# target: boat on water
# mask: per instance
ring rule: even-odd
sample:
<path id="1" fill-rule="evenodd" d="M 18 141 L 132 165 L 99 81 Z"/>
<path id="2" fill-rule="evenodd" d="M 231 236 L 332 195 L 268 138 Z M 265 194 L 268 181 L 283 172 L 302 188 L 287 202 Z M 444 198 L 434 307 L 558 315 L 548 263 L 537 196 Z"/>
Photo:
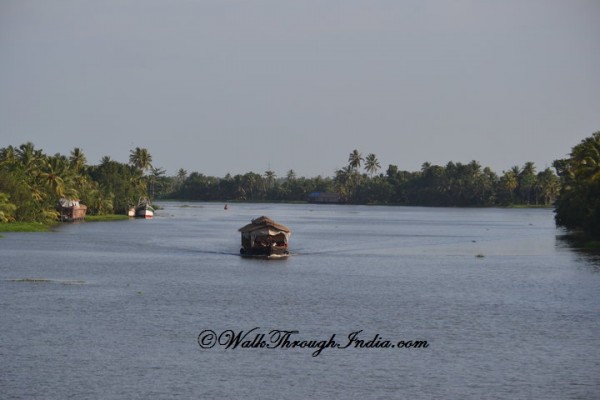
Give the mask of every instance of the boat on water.
<path id="1" fill-rule="evenodd" d="M 147 218 L 145 219 L 153 218 L 154 214 L 154 209 L 149 199 L 145 198 L 141 198 L 138 203 L 138 204 L 135 208 L 135 217 L 140 218 Z"/>
<path id="2" fill-rule="evenodd" d="M 75 199 L 61 198 L 59 201 L 60 220 L 64 222 L 69 222 L 76 221 L 84 219 L 87 211 L 87 206 L 80 204 L 80 199 Z"/>
<path id="3" fill-rule="evenodd" d="M 292 231 L 287 227 L 276 222 L 266 216 L 262 216 L 252 220 L 251 223 L 244 226 L 238 230 L 241 234 L 241 244 L 240 255 L 247 257 L 281 258 L 289 256 L 288 243 Z"/>

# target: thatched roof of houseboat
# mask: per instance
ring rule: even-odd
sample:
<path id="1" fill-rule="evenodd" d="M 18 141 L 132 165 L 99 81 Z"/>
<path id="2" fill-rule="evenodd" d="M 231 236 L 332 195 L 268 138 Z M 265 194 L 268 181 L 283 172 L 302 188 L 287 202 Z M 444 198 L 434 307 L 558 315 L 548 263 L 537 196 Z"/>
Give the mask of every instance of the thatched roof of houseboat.
<path id="1" fill-rule="evenodd" d="M 253 219 L 251 223 L 239 229 L 239 232 L 250 232 L 261 229 L 267 228 L 271 228 L 287 233 L 291 233 L 291 230 L 287 227 L 283 225 L 277 223 L 271 219 L 265 216 L 258 217 L 260 218 Z"/>

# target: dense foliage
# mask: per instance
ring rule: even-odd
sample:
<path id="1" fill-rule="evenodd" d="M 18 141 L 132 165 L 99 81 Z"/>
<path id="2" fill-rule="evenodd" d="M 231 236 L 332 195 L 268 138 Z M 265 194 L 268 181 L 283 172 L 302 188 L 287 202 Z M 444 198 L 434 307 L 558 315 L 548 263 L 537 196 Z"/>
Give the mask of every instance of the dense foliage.
<path id="1" fill-rule="evenodd" d="M 273 171 L 267 171 L 262 176 L 254 172 L 221 178 L 211 177 L 195 172 L 189 175 L 181 169 L 174 184 L 175 190 L 168 195 L 174 198 L 194 200 L 283 201 L 306 201 L 310 192 L 333 192 L 339 195 L 340 202 L 355 204 L 387 204 L 439 206 L 547 205 L 551 205 L 559 190 L 558 177 L 549 168 L 537 173 L 534 163 L 528 162 L 521 168 L 516 166 L 499 176 L 488 167 L 484 168 L 475 160 L 467 164 L 450 162 L 443 167 L 425 162 L 419 172 L 400 171 L 396 165 L 389 165 L 385 173 L 376 174 L 381 167 L 374 153 L 364 158 L 357 149 L 350 153 L 347 166 L 335 172 L 334 178 L 298 178 L 292 169 L 284 178 L 277 179 Z"/>
<path id="2" fill-rule="evenodd" d="M 551 205 L 560 190 L 558 177 L 549 169 L 537 173 L 534 163 L 528 162 L 522 167 L 514 167 L 499 176 L 488 167 L 483 168 L 476 160 L 466 164 L 450 162 L 443 166 L 424 163 L 420 171 L 402 171 L 390 164 L 384 174 L 375 153 L 364 156 L 356 149 L 349 154 L 347 166 L 336 171 L 333 177 L 298 178 L 293 170 L 288 171 L 285 177 L 279 178 L 270 170 L 262 174 L 251 172 L 221 178 L 206 176 L 198 172 L 189 173 L 181 168 L 175 176 L 167 177 L 163 169 L 152 167 L 152 157 L 146 149 L 138 148 L 131 150 L 128 164 L 117 162 L 105 155 L 98 165 L 88 165 L 84 153 L 76 147 L 68 157 L 60 154 L 48 155 L 29 142 L 17 147 L 10 146 L 0 149 L 0 222 L 17 221 L 49 222 L 57 219 L 57 205 L 60 198 L 80 199 L 88 208 L 88 215 L 123 213 L 141 197 L 166 198 L 205 201 L 271 201 L 280 202 L 307 201 L 312 192 L 336 193 L 341 203 L 360 204 L 384 204 L 440 206 Z"/>
<path id="3" fill-rule="evenodd" d="M 588 235 L 600 238 L 600 130 L 591 136 L 585 139 L 579 144 L 572 148 L 569 159 L 555 160 L 554 165 L 561 180 L 561 192 L 556 202 L 555 217 L 557 225 L 571 229 L 582 230 Z"/>
<path id="4" fill-rule="evenodd" d="M 149 178 L 143 175 L 143 169 L 138 162 L 136 151 L 145 156 L 142 148 L 132 151 L 131 165 L 111 161 L 109 157 L 105 157 L 98 166 L 88 166 L 85 156 L 81 149 L 75 148 L 68 157 L 60 154 L 48 155 L 29 142 L 16 147 L 10 146 L 0 149 L 0 222 L 21 221 L 45 223 L 55 221 L 59 215 L 57 207 L 60 198 L 79 199 L 88 206 L 88 214 L 95 215 L 126 212 L 129 204 L 136 204 L 139 197 L 146 195 L 146 189 Z M 150 160 L 144 158 L 148 169 Z"/>

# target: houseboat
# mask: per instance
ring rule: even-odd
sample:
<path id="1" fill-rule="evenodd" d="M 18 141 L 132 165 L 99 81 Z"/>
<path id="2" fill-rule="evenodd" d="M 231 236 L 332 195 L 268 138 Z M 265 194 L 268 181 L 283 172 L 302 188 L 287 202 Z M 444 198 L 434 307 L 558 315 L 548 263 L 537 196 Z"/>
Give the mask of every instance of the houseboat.
<path id="1" fill-rule="evenodd" d="M 80 199 L 75 199 L 61 198 L 59 201 L 60 220 L 64 222 L 70 222 L 74 221 L 83 220 L 85 217 L 87 209 L 87 206 L 80 204 Z"/>
<path id="2" fill-rule="evenodd" d="M 265 216 L 260 217 L 252 220 L 251 223 L 239 229 L 241 233 L 241 246 L 240 253 L 242 256 L 253 257 L 278 258 L 289 256 L 288 245 L 288 241 L 291 235 L 291 230 L 287 227 L 277 223 L 271 219 Z"/>

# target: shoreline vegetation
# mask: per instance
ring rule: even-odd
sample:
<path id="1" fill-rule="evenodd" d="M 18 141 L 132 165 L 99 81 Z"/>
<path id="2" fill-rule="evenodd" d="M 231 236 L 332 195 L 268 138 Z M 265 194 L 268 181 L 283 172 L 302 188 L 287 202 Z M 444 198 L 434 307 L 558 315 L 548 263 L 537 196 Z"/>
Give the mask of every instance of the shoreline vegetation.
<path id="1" fill-rule="evenodd" d="M 15 221 L 7 223 L 0 223 L 0 232 L 46 232 L 50 231 L 61 223 L 57 221 L 53 222 L 20 222 Z M 84 221 L 79 222 L 77 223 L 88 222 L 103 222 L 123 220 L 127 220 L 131 218 L 126 215 L 114 214 L 110 214 L 108 215 L 103 215 L 87 216 Z"/>
<path id="2" fill-rule="evenodd" d="M 105 155 L 97 165 L 89 165 L 82 149 L 74 148 L 68 156 L 59 154 L 48 155 L 30 143 L 0 148 L 0 231 L 45 231 L 58 222 L 59 214 L 57 206 L 60 198 L 77 199 L 87 207 L 86 221 L 103 221 L 127 219 L 127 210 L 143 197 L 183 201 L 275 203 L 326 203 L 400 206 L 546 208 L 556 206 L 556 224 L 571 230 L 581 229 L 587 237 L 600 237 L 600 131 L 573 148 L 570 159 L 553 161 L 555 172 L 550 167 L 538 172 L 533 162 L 526 162 L 522 167 L 514 166 L 500 174 L 474 160 L 466 164 L 452 161 L 443 166 L 424 162 L 419 171 L 403 171 L 391 163 L 384 172 L 374 153 L 364 156 L 356 149 L 349 154 L 346 166 L 335 171 L 332 177 L 299 178 L 292 169 L 280 178 L 270 169 L 261 174 L 252 172 L 219 178 L 180 169 L 175 176 L 168 176 L 163 168 L 153 166 L 152 156 L 147 149 L 138 147 L 130 151 L 129 163 L 120 163 Z"/>
<path id="3" fill-rule="evenodd" d="M 0 223 L 0 233 L 5 232 L 46 232 L 50 231 L 52 227 L 58 224 L 58 222 L 54 223 L 28 222 L 11 222 L 9 223 Z"/>

